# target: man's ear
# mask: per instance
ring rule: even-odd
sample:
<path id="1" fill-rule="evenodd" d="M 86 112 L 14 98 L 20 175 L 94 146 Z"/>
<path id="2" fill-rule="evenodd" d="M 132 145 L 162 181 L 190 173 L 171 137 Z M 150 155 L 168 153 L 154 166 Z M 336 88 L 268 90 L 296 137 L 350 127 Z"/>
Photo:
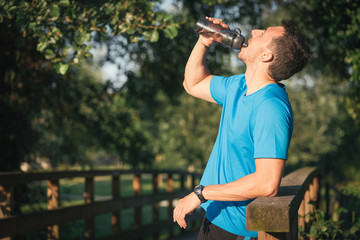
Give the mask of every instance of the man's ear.
<path id="1" fill-rule="evenodd" d="M 262 53 L 260 57 L 260 60 L 263 62 L 270 62 L 272 61 L 274 57 L 272 52 L 270 51 L 266 51 Z"/>

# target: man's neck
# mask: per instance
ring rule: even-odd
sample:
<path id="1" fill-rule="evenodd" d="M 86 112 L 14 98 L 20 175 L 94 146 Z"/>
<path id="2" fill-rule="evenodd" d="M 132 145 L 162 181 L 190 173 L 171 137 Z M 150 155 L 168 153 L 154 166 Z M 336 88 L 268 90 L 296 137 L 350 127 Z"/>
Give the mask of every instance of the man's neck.
<path id="1" fill-rule="evenodd" d="M 276 81 L 269 77 L 269 76 L 264 69 L 260 68 L 256 68 L 247 67 L 247 69 L 245 73 L 245 77 L 246 81 L 247 89 L 246 95 L 250 95 L 250 94 L 254 93 L 267 85 L 272 83 L 276 83 Z"/>

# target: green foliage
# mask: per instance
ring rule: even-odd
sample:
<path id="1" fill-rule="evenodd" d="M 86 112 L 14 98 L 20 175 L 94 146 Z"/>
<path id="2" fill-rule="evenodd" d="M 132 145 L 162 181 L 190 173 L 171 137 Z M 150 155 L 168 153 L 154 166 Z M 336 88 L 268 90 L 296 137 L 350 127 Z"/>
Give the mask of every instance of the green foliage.
<path id="1" fill-rule="evenodd" d="M 135 109 L 142 109 L 140 116 L 141 126 L 153 140 L 149 144 L 156 156 L 154 166 L 161 168 L 204 168 L 217 134 L 221 108 L 215 104 L 211 104 L 194 98 L 185 93 L 182 84 L 186 62 L 197 39 L 194 29 L 195 21 L 201 16 L 207 15 L 212 16 L 218 11 L 224 11 L 224 20 L 233 21 L 241 19 L 248 20 L 245 16 L 255 16 L 252 9 L 242 8 L 245 3 L 237 1 L 225 1 L 227 5 L 220 5 L 216 2 L 204 4 L 194 1 L 184 1 L 182 6 L 174 14 L 176 19 L 182 19 L 183 24 L 176 38 L 170 40 L 160 33 L 159 40 L 155 43 L 136 44 L 128 48 L 139 70 L 127 71 L 127 81 L 121 91 L 127 94 L 128 103 Z M 234 51 L 220 45 L 216 45 L 209 50 L 208 65 L 212 72 L 216 74 L 229 75 L 239 69 L 241 65 L 233 62 Z M 117 57 L 121 53 L 111 53 Z M 239 22 L 233 25 L 240 26 Z M 238 16 L 233 18 L 230 16 Z"/>
<path id="2" fill-rule="evenodd" d="M 101 133 L 106 133 L 103 138 L 114 141 L 105 147 L 108 141 L 98 141 L 99 145 L 112 152 L 120 152 L 124 159 L 134 155 L 138 159 L 144 159 L 147 154 L 142 153 L 144 139 L 141 133 L 137 130 L 132 116 L 123 105 L 123 97 L 105 98 L 104 103 L 99 98 L 98 91 L 83 92 L 77 88 L 84 87 L 80 84 L 76 85 L 77 80 L 71 67 L 79 63 L 83 64 L 85 59 L 91 57 L 92 45 L 97 41 L 104 41 L 120 34 L 125 40 L 135 42 L 141 40 L 157 41 L 159 33 L 166 31 L 166 37 L 172 38 L 176 36 L 179 25 L 170 15 L 159 11 L 156 6 L 157 1 L 153 2 L 145 1 L 75 1 L 64 0 L 58 1 L 27 1 L 23 0 L 15 1 L 8 1 L 0 0 L 0 50 L 1 54 L 0 77 L 0 132 L 2 137 L 0 141 L 0 168 L 5 171 L 18 169 L 20 160 L 33 159 L 40 152 L 45 153 L 44 147 L 55 147 L 49 143 L 62 143 L 53 149 L 59 149 L 45 156 L 64 155 L 76 153 L 71 159 L 89 147 L 96 148 L 92 139 L 90 145 L 87 140 L 96 138 L 98 133 L 94 131 L 85 131 L 96 129 Z M 89 102 L 82 103 L 94 111 L 94 115 L 99 114 L 98 122 L 89 122 L 95 126 L 88 128 L 85 116 L 77 113 L 80 109 L 76 98 L 82 98 L 82 94 L 95 94 L 88 97 L 98 99 L 99 107 L 88 106 Z M 33 124 L 38 118 L 42 119 L 43 115 L 55 122 L 45 132 L 35 128 Z M 80 141 L 81 137 L 72 137 L 70 132 L 63 131 L 65 126 L 72 126 L 80 130 L 73 132 L 85 133 L 82 137 L 84 141 Z M 42 138 L 58 140 L 46 142 L 40 147 L 37 140 Z M 123 139 L 119 142 L 119 135 L 113 134 L 120 126 Z M 75 83 L 67 83 L 74 88 L 68 88 L 64 83 L 71 79 Z M 113 112 L 118 106 L 122 109 L 117 115 Z M 134 134 L 139 141 L 135 143 L 131 139 Z M 85 143 L 76 146 L 69 144 L 81 142 Z M 109 127 L 100 126 L 100 120 Z M 103 85 L 104 91 L 112 90 Z M 116 123 L 116 119 L 124 123 Z M 133 150 L 136 146 L 139 151 Z M 134 159 L 134 165 L 138 160 Z"/>
<path id="3" fill-rule="evenodd" d="M 56 86 L 51 93 L 59 97 L 52 100 L 55 109 L 43 109 L 40 114 L 36 115 L 33 121 L 33 127 L 41 137 L 34 147 L 37 151 L 29 157 L 38 157 L 45 156 L 51 159 L 51 163 L 55 167 L 60 164 L 68 164 L 93 165 L 90 161 L 91 157 L 87 153 L 97 150 L 98 151 L 102 150 L 106 151 L 108 155 L 119 156 L 114 158 L 130 164 L 135 167 L 141 163 L 148 164 L 152 156 L 143 144 L 146 140 L 140 129 L 136 125 L 137 111 L 127 107 L 124 97 L 118 93 L 111 93 L 108 83 L 102 82 L 96 72 L 87 65 L 83 64 L 82 68 L 71 69 L 69 77 L 60 79 L 56 82 Z"/>
<path id="4" fill-rule="evenodd" d="M 268 9 L 266 15 L 266 22 L 270 25 L 282 19 L 288 18 L 293 20 L 299 24 L 311 44 L 312 56 L 313 58 L 307 70 L 313 75 L 323 75 L 327 80 L 327 84 L 332 84 L 333 87 L 341 88 L 345 94 L 344 106 L 348 113 L 356 122 L 359 127 L 360 101 L 360 63 L 359 65 L 360 41 L 359 29 L 360 23 L 360 2 L 348 0 L 329 0 L 319 1 L 307 0 L 305 1 L 272 1 L 273 7 Z"/>
<path id="5" fill-rule="evenodd" d="M 211 0 L 193 1 L 183 0 L 168 14 L 159 7 L 160 1 L 32 1 L 0 1 L 0 35 L 1 67 L 0 96 L 1 122 L 0 157 L 2 169 L 15 169 L 25 156 L 29 159 L 38 154 L 51 158 L 53 162 L 86 163 L 100 154 L 109 151 L 108 156 L 127 161 L 134 157 L 134 165 L 146 159 L 151 162 L 151 156 L 157 155 L 156 166 L 184 167 L 189 165 L 201 167 L 206 161 L 216 134 L 219 109 L 214 106 L 194 100 L 184 94 L 182 83 L 185 64 L 197 37 L 192 29 L 199 16 L 213 16 L 221 18 L 232 26 L 241 27 L 246 37 L 250 37 L 246 30 L 280 23 L 282 18 L 290 18 L 297 21 L 312 45 L 313 59 L 304 75 L 299 75 L 288 81 L 288 89 L 295 115 L 295 128 L 289 154 L 288 166 L 318 165 L 330 180 L 344 181 L 356 178 L 360 165 L 357 160 L 360 143 L 358 117 L 359 108 L 358 59 L 359 52 L 358 17 L 359 1 L 255 1 Z M 90 57 L 92 46 L 98 43 L 110 45 L 106 59 L 111 61 L 120 56 L 126 56 L 126 61 L 136 66 L 126 73 L 127 83 L 120 89 L 112 88 L 111 83 L 101 84 L 96 77 L 91 78 L 85 69 L 76 70 L 75 65 L 83 64 L 85 58 Z M 216 44 L 209 51 L 208 64 L 213 74 L 229 75 L 244 72 L 233 51 Z M 39 123 L 40 119 L 46 119 L 46 126 Z M 112 37 L 122 35 L 117 39 Z"/>
<path id="6" fill-rule="evenodd" d="M 340 216 L 340 220 L 335 220 L 332 218 L 328 218 L 326 213 L 319 209 L 315 209 L 313 214 L 309 213 L 305 216 L 309 219 L 309 224 L 306 225 L 306 229 L 302 228 L 299 228 L 299 236 L 304 239 L 308 239 L 312 237 L 316 239 L 321 239 L 325 240 L 330 239 L 344 239 L 349 240 L 354 239 L 359 239 L 360 235 L 360 214 L 359 210 L 360 204 L 360 191 L 359 184 L 355 184 L 353 185 L 346 185 L 338 192 L 341 206 L 340 207 L 335 214 Z M 309 204 L 314 206 L 314 202 L 310 202 Z"/>
<path id="7" fill-rule="evenodd" d="M 152 141 L 153 150 L 156 154 L 154 167 L 167 169 L 172 168 L 181 168 L 187 170 L 196 168 L 202 171 L 205 167 L 208 158 L 217 134 L 219 121 L 221 110 L 219 106 L 196 99 L 186 93 L 179 96 L 179 102 L 176 106 L 164 104 L 166 97 L 161 95 L 163 99 L 161 109 L 159 113 L 156 132 L 154 132 L 154 141 Z"/>
<path id="8" fill-rule="evenodd" d="M 77 64 L 81 59 L 90 57 L 91 44 L 89 45 L 95 33 L 104 38 L 109 35 L 125 35 L 132 41 L 136 41 L 142 36 L 147 40 L 154 42 L 158 40 L 159 35 L 158 30 L 165 30 L 167 37 L 172 38 L 176 37 L 177 33 L 178 24 L 172 20 L 172 15 L 154 11 L 155 3 L 143 0 L 141 1 L 117 1 L 113 0 L 104 2 L 98 1 L 94 1 L 90 3 L 79 1 L 61 0 L 63 1 L 47 1 L 43 0 L 37 1 L 8 1 L 2 0 L 0 3 L 0 24 L 6 24 L 9 28 L 13 27 L 17 28 L 24 37 L 29 36 L 36 42 L 38 51 L 44 54 L 45 58 L 54 64 L 56 72 L 62 74 L 66 74 L 69 64 Z"/>
<path id="9" fill-rule="evenodd" d="M 310 239 L 310 237 L 315 237 L 313 238 L 321 240 L 338 239 L 342 239 L 342 236 L 343 232 L 341 228 L 341 223 L 343 222 L 335 222 L 331 219 L 326 219 L 325 213 L 321 210 L 315 210 L 315 211 L 314 215 L 308 214 L 308 216 L 310 220 L 310 225 L 309 232 L 306 232 L 304 228 L 299 227 L 299 236 L 303 238 L 304 239 Z"/>

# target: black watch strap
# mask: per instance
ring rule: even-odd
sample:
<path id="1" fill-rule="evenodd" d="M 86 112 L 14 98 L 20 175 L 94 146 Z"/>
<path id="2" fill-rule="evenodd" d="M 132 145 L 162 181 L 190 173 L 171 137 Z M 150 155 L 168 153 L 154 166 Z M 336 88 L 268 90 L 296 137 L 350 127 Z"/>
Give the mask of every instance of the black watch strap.
<path id="1" fill-rule="evenodd" d="M 202 193 L 202 191 L 204 187 L 203 185 L 198 185 L 194 188 L 194 192 L 200 200 L 202 204 L 203 203 L 207 201 L 204 197 Z"/>

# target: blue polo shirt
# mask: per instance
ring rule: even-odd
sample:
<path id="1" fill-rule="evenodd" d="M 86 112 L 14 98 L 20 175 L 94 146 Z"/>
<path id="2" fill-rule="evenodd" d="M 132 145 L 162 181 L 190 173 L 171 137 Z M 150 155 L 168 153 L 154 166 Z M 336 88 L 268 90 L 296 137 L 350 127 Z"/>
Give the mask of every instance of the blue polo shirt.
<path id="1" fill-rule="evenodd" d="M 255 158 L 274 158 L 287 159 L 288 149 L 293 128 L 293 116 L 287 93 L 283 84 L 269 84 L 256 92 L 246 96 L 247 87 L 244 74 L 229 77 L 215 76 L 211 79 L 210 87 L 210 91 L 213 98 L 222 108 L 222 113 L 217 138 L 201 180 L 200 184 L 205 185 L 223 184 L 231 182 L 255 172 Z M 223 229 L 234 234 L 250 237 L 256 237 L 258 232 L 246 231 L 246 205 L 252 201 L 212 201 L 210 200 L 200 206 L 206 211 L 206 218 L 214 224 Z"/>

